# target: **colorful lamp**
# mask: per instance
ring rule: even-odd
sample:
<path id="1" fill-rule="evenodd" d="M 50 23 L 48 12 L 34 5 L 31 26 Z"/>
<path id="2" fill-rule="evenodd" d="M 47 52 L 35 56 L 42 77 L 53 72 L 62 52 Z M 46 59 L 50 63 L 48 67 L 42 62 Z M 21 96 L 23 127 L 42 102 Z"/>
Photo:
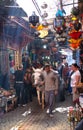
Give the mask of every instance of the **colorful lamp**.
<path id="1" fill-rule="evenodd" d="M 76 39 L 80 38 L 80 37 L 82 33 L 81 31 L 76 31 L 74 32 L 70 32 L 69 35 L 72 39 Z"/>
<path id="2" fill-rule="evenodd" d="M 72 43 L 70 44 L 69 45 L 72 50 L 78 49 L 79 47 L 79 43 L 74 44 Z"/>
<path id="3" fill-rule="evenodd" d="M 46 37 L 48 35 L 48 31 L 46 30 L 40 30 L 39 33 L 40 33 L 39 37 L 42 38 Z"/>
<path id="4" fill-rule="evenodd" d="M 81 43 L 82 39 L 69 39 L 68 42 L 69 40 L 69 45 L 73 50 L 79 48 L 80 44 L 80 41 Z"/>

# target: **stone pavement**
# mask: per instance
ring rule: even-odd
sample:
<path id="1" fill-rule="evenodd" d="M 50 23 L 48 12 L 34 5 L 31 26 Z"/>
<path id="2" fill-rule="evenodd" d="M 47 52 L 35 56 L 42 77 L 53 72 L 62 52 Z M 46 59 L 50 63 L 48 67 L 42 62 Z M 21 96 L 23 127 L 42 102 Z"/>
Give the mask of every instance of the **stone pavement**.
<path id="1" fill-rule="evenodd" d="M 56 111 L 53 118 L 49 117 L 48 113 L 47 115 L 46 112 L 46 107 L 43 111 L 41 108 L 38 104 L 36 97 L 34 97 L 34 99 L 32 103 L 30 103 L 25 107 L 19 107 L 17 108 L 13 111 L 11 111 L 3 115 L 0 120 L 0 130 L 71 130 L 70 127 L 70 125 L 67 118 L 67 111 L 61 112 Z M 56 105 L 55 108 L 60 107 L 65 108 L 63 107 L 68 107 L 72 105 L 72 101 L 71 96 L 66 96 L 66 100 L 64 102 L 56 101 Z M 29 113 L 24 116 L 23 115 L 27 110 L 28 112 L 28 110 L 31 105 L 31 113 Z"/>

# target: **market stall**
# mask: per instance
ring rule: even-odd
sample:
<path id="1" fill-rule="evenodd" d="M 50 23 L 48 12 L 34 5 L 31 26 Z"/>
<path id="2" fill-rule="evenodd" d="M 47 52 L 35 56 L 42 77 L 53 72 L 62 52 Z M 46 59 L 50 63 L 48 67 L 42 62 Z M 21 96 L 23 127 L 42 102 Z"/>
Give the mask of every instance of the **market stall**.
<path id="1" fill-rule="evenodd" d="M 2 89 L 4 88 L 0 88 L 0 115 L 5 113 L 6 112 L 7 112 L 14 109 L 16 107 L 16 103 L 17 99 L 15 90 L 13 89 L 7 90 L 9 91 Z"/>

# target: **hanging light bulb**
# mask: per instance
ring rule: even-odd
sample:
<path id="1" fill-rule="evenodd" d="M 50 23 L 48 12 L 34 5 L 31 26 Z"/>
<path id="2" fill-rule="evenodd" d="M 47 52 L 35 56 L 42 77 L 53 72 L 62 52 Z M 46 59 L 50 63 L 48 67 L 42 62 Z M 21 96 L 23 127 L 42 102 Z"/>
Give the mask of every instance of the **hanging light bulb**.
<path id="1" fill-rule="evenodd" d="M 37 23 L 39 23 L 39 16 L 36 15 L 34 10 L 32 14 L 29 18 L 29 22 L 34 26 L 36 26 Z"/>

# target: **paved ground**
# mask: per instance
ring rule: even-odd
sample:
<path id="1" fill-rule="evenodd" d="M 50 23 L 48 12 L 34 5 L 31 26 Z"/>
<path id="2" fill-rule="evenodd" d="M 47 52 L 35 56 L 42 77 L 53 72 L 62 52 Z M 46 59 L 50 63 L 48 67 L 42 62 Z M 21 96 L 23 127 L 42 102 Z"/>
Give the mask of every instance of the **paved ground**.
<path id="1" fill-rule="evenodd" d="M 66 111 L 62 113 L 61 113 L 57 111 L 54 113 L 54 117 L 52 118 L 47 115 L 49 114 L 46 114 L 46 109 L 42 110 L 40 106 L 39 106 L 37 101 L 35 97 L 33 101 L 33 102 L 28 104 L 26 107 L 19 107 L 17 108 L 13 111 L 7 113 L 2 116 L 0 120 L 0 130 L 71 130 L 70 127 L 69 123 L 67 119 L 67 111 Z M 57 101 L 56 104 L 55 108 L 60 107 L 67 107 L 71 106 L 72 102 L 71 100 L 71 96 L 66 96 L 66 100 L 63 102 Z M 26 116 L 21 115 L 26 112 L 27 110 L 28 112 L 29 106 L 31 106 L 31 113 L 26 115 Z"/>

